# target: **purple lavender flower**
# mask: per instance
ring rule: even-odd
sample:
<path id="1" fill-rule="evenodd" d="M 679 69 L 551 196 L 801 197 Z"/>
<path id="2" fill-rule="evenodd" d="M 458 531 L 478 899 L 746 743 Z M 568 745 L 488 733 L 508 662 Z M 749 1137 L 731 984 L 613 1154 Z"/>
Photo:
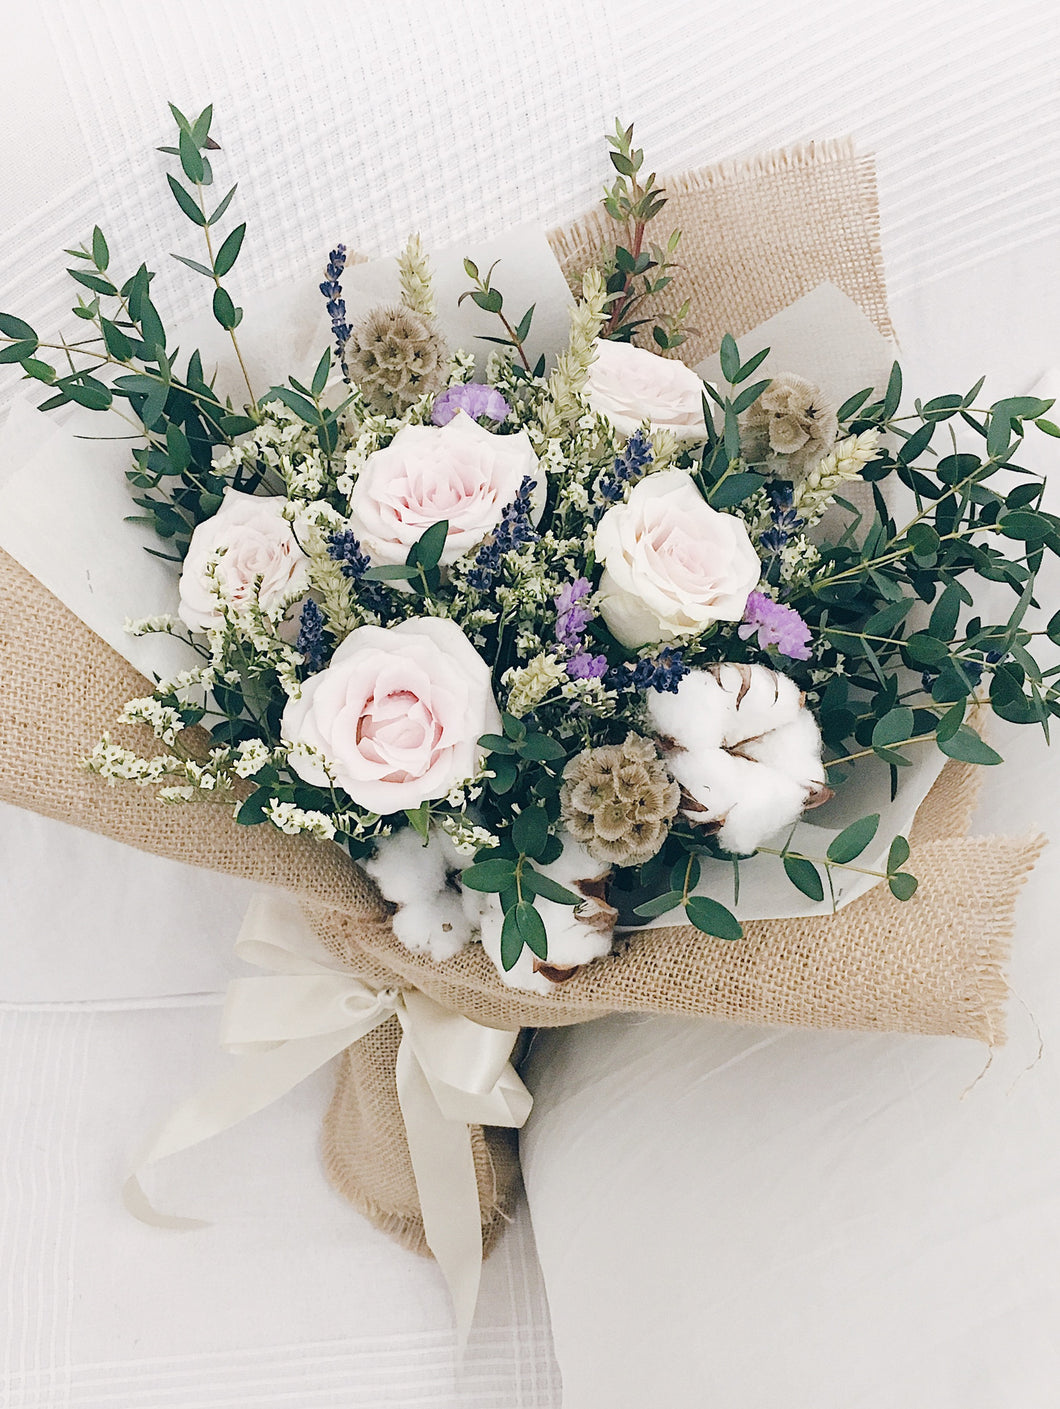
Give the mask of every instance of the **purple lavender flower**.
<path id="1" fill-rule="evenodd" d="M 599 479 L 596 490 L 596 496 L 600 503 L 597 509 L 597 515 L 603 514 L 604 510 L 622 499 L 625 486 L 636 482 L 653 459 L 653 447 L 649 440 L 639 428 L 629 438 L 621 453 L 614 461 L 612 471 Z"/>
<path id="2" fill-rule="evenodd" d="M 350 335 L 350 329 L 346 321 L 346 307 L 339 281 L 345 268 L 346 258 L 346 246 L 340 243 L 330 252 L 325 281 L 319 287 L 327 302 L 327 310 L 331 318 L 333 333 L 336 339 L 336 351 L 346 375 L 346 369 L 343 353 L 346 342 Z"/>
<path id="3" fill-rule="evenodd" d="M 680 651 L 672 648 L 664 648 L 656 658 L 641 658 L 635 664 L 621 663 L 613 667 L 608 674 L 608 684 L 619 690 L 634 690 L 642 692 L 650 688 L 659 692 L 677 693 L 680 682 L 691 670 L 684 662 Z"/>
<path id="4" fill-rule="evenodd" d="M 339 563 L 343 576 L 358 581 L 357 597 L 372 611 L 382 612 L 387 602 L 385 591 L 380 583 L 362 580 L 370 565 L 370 559 L 362 550 L 359 542 L 351 529 L 333 532 L 328 539 L 327 551 L 329 556 Z"/>
<path id="5" fill-rule="evenodd" d="M 449 423 L 461 409 L 473 420 L 483 417 L 498 423 L 504 421 L 509 414 L 510 408 L 504 397 L 495 388 L 481 384 L 471 383 L 451 386 L 436 398 L 433 405 L 431 418 L 434 425 L 441 427 Z"/>
<path id="6" fill-rule="evenodd" d="M 779 554 L 789 540 L 791 536 L 804 526 L 804 520 L 798 516 L 794 503 L 794 494 L 792 485 L 785 481 L 776 481 L 766 489 L 770 500 L 770 511 L 772 526 L 760 536 L 760 545 L 773 555 Z"/>
<path id="7" fill-rule="evenodd" d="M 811 653 L 808 647 L 811 636 L 810 629 L 794 609 L 777 602 L 760 592 L 752 592 L 747 599 L 743 622 L 738 629 L 739 638 L 747 640 L 756 633 L 759 646 L 764 649 L 774 644 L 783 655 L 796 660 L 808 660 Z"/>
<path id="8" fill-rule="evenodd" d="M 524 476 L 517 497 L 504 509 L 501 520 L 491 538 L 479 549 L 467 579 L 470 586 L 480 591 L 490 591 L 500 570 L 503 556 L 537 540 L 539 536 L 530 521 L 531 504 L 530 496 L 538 483 L 529 476 Z"/>
<path id="9" fill-rule="evenodd" d="M 559 644 L 569 649 L 576 649 L 580 644 L 580 639 L 593 614 L 591 609 L 579 604 L 593 591 L 589 579 L 580 578 L 564 587 L 554 599 L 557 610 L 556 637 Z"/>
<path id="10" fill-rule="evenodd" d="M 583 651 L 571 657 L 565 664 L 566 672 L 571 679 L 600 679 L 607 673 L 608 665 L 606 656 L 601 654 L 595 656 Z"/>
<path id="11" fill-rule="evenodd" d="M 320 607 L 312 597 L 306 597 L 301 609 L 299 631 L 295 649 L 304 656 L 306 668 L 312 673 L 319 671 L 323 662 L 323 656 L 326 648 L 324 637 L 324 619 Z"/>

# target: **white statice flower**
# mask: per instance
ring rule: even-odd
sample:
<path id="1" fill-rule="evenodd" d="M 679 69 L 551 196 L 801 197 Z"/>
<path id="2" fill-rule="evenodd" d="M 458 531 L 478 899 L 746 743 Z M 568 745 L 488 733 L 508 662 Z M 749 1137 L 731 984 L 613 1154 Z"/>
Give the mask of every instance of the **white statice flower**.
<path id="1" fill-rule="evenodd" d="M 432 825 L 427 843 L 411 828 L 405 828 L 379 841 L 374 856 L 362 864 L 385 898 L 397 907 L 391 921 L 395 936 L 414 953 L 428 953 L 438 963 L 453 957 L 474 935 L 478 918 L 477 894 L 461 890 L 455 878 L 468 862 L 449 835 Z"/>
<path id="2" fill-rule="evenodd" d="M 196 793 L 196 789 L 190 786 L 174 786 L 159 789 L 156 795 L 158 801 L 173 805 L 182 804 L 194 800 Z"/>
<path id="3" fill-rule="evenodd" d="M 587 850 L 570 836 L 563 835 L 563 852 L 556 861 L 540 868 L 544 874 L 583 899 L 576 908 L 539 897 L 534 902 L 545 928 L 547 939 L 547 959 L 542 961 L 525 945 L 513 969 L 505 972 L 501 959 L 501 937 L 503 913 L 498 895 L 478 893 L 480 937 L 484 948 L 505 984 L 514 989 L 549 995 L 581 967 L 610 953 L 617 912 L 604 898 L 611 867 L 594 859 Z"/>
<path id="4" fill-rule="evenodd" d="M 130 725 L 140 724 L 147 725 L 161 741 L 171 745 L 175 743 L 177 735 L 184 727 L 179 711 L 162 703 L 152 696 L 131 700 L 125 705 L 118 718 L 118 723 Z"/>
<path id="5" fill-rule="evenodd" d="M 182 623 L 175 617 L 171 615 L 157 615 L 137 619 L 126 618 L 123 625 L 124 632 L 134 637 L 140 637 L 151 634 L 171 634 L 180 630 Z"/>
<path id="6" fill-rule="evenodd" d="M 536 707 L 557 686 L 569 678 L 564 664 L 554 655 L 539 653 L 523 667 L 511 667 L 502 678 L 502 682 L 509 690 L 507 710 L 517 717 L 522 717 Z"/>
<path id="7" fill-rule="evenodd" d="M 676 693 L 649 692 L 647 712 L 662 748 L 667 766 L 683 789 L 682 811 L 694 824 L 709 826 L 725 849 L 737 854 L 750 854 L 768 839 L 792 824 L 807 807 L 818 805 L 831 795 L 826 787 L 820 731 L 796 684 L 788 677 L 758 665 L 723 664 L 706 670 L 693 670 L 681 680 Z"/>
<path id="8" fill-rule="evenodd" d="M 304 833 L 316 836 L 324 840 L 333 840 L 336 834 L 336 828 L 333 820 L 321 811 L 302 809 L 290 802 L 282 802 L 272 798 L 264 810 L 267 817 L 279 830 L 289 835 L 296 835 Z"/>
<path id="9" fill-rule="evenodd" d="M 232 764 L 233 771 L 238 777 L 246 779 L 254 776 L 273 761 L 273 753 L 264 742 L 258 739 L 240 741 L 236 750 L 237 756 Z"/>

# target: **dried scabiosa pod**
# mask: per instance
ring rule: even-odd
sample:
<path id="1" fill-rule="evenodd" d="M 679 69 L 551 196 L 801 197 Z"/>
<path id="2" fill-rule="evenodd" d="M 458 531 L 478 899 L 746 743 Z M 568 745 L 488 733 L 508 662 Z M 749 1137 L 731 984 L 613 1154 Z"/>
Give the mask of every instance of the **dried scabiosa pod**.
<path id="1" fill-rule="evenodd" d="M 782 373 L 773 378 L 769 386 L 740 417 L 741 453 L 749 462 L 763 462 L 771 469 L 793 478 L 803 477 L 832 449 L 839 431 L 836 411 L 817 386 L 794 374 Z"/>
<path id="2" fill-rule="evenodd" d="M 583 843 L 592 856 L 616 866 L 637 866 L 655 855 L 665 841 L 670 820 L 677 814 L 681 791 L 661 761 L 653 741 L 631 732 L 622 744 L 608 745 L 583 751 L 566 764 L 561 795 L 561 817 L 570 834 Z"/>
<path id="3" fill-rule="evenodd" d="M 387 415 L 399 415 L 426 393 L 440 389 L 448 366 L 446 345 L 430 320 L 406 307 L 376 307 L 352 328 L 344 348 L 344 357 L 351 381 L 359 386 L 372 409 Z"/>

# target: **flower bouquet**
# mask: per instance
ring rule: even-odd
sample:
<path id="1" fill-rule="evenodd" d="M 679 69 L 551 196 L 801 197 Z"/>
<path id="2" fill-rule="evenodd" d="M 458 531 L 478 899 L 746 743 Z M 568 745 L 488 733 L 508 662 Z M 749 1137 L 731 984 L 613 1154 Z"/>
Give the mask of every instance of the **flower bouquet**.
<path id="1" fill-rule="evenodd" d="M 1012 899 L 1041 842 L 967 842 L 972 765 L 1001 762 L 979 728 L 985 706 L 1012 723 L 1046 725 L 1060 703 L 1034 642 L 1060 639 L 1060 616 L 1033 628 L 1035 576 L 1045 553 L 1060 553 L 1060 521 L 1041 508 L 1042 482 L 1016 463 L 1026 422 L 1054 436 L 1048 402 L 1020 396 L 980 405 L 981 386 L 903 405 L 900 367 L 837 394 L 744 336 L 828 280 L 847 283 L 872 338 L 888 332 L 868 167 L 838 146 L 658 184 L 622 126 L 609 138 L 614 176 L 599 213 L 550 238 L 575 293 L 565 345 L 540 345 L 546 293 L 524 307 L 504 284 L 506 262 L 464 258 L 441 279 L 415 236 L 389 271 L 391 298 L 372 300 L 372 269 L 333 249 L 322 285 L 326 337 L 303 372 L 261 387 L 239 334 L 243 316 L 223 283 L 238 258 L 246 226 L 226 228 L 232 193 L 212 202 L 211 111 L 192 120 L 176 111 L 174 201 L 205 238 L 203 257 L 176 256 L 209 282 L 214 320 L 231 345 L 224 372 L 166 333 L 146 264 L 122 279 L 100 229 L 72 256 L 86 338 L 50 345 L 16 315 L 0 314 L 1 358 L 50 388 L 42 410 L 75 406 L 132 422 L 136 436 L 125 475 L 175 610 L 139 603 L 132 638 L 163 637 L 177 668 L 148 682 L 39 585 L 32 529 L 13 511 L 4 534 L 5 630 L 3 796 L 166 854 L 261 880 L 299 902 L 254 908 L 243 951 L 281 977 L 243 981 L 226 1021 L 226 1041 L 264 1043 L 255 1072 L 167 1126 L 144 1162 L 224 1127 L 340 1051 L 344 1057 L 325 1135 L 329 1175 L 357 1205 L 412 1246 L 430 1245 L 450 1274 L 466 1319 L 467 1217 L 452 1212 L 470 1182 L 474 1238 L 499 1231 L 516 1165 L 511 1135 L 530 1103 L 508 1061 L 520 1028 L 576 1022 L 618 1010 L 700 1013 L 755 1021 L 997 1036 Z M 801 250 L 788 239 L 791 224 L 818 200 L 844 213 Z M 327 1011 L 289 1025 L 323 980 Z M 740 251 L 742 281 L 725 278 L 725 249 Z M 991 610 L 978 588 L 984 582 L 1007 597 Z M 470 312 L 474 342 L 453 339 Z"/>

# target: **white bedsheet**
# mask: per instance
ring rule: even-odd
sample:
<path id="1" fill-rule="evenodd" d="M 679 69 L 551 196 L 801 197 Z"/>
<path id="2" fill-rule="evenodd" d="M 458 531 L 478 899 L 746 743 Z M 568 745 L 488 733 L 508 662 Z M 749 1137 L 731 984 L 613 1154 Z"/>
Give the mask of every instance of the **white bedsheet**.
<path id="1" fill-rule="evenodd" d="M 0 100 L 0 306 L 48 329 L 61 325 L 70 297 L 59 251 L 86 238 L 98 218 L 121 265 L 154 252 L 171 324 L 201 307 L 201 284 L 163 252 L 195 253 L 195 233 L 167 196 L 153 148 L 171 137 L 165 98 L 190 111 L 210 101 L 249 230 L 233 290 L 314 277 L 335 239 L 368 253 L 391 252 L 411 228 L 433 243 L 490 235 L 519 220 L 558 221 L 595 199 L 605 172 L 602 136 L 616 114 L 631 121 L 660 171 L 848 131 L 878 155 L 884 247 L 896 321 L 911 367 L 961 386 L 988 370 L 998 393 L 1027 385 L 1057 357 L 1060 116 L 1054 66 L 1060 23 L 1050 0 L 820 3 L 647 0 L 398 0 L 390 4 L 214 0 L 148 7 L 130 0 L 2 2 L 6 76 Z M 709 1348 L 730 1356 L 714 1402 L 793 1409 L 816 1373 L 821 1408 L 1038 1409 L 1057 1370 L 1047 1315 L 1056 1323 L 1056 1085 L 1051 1051 L 1007 1099 L 1000 1090 L 1034 1054 L 1029 1026 L 963 1105 L 956 1096 L 982 1063 L 969 1047 L 918 1041 L 773 1035 L 721 1085 L 708 1075 L 747 1039 L 739 1031 L 607 1023 L 553 1040 L 528 1145 L 534 1209 L 570 1409 L 705 1402 L 692 1375 Z M 156 1196 L 215 1220 L 213 1229 L 183 1238 L 130 1225 L 116 1198 L 124 1154 L 169 1101 L 212 1068 L 214 1009 L 193 996 L 222 989 L 244 889 L 3 808 L 0 812 L 0 1001 L 0 1152 L 0 1402 L 15 1409 L 197 1409 L 201 1406 L 558 1405 L 559 1394 L 539 1276 L 522 1214 L 489 1265 L 464 1385 L 454 1383 L 450 1317 L 436 1269 L 385 1241 L 326 1188 L 314 1152 L 327 1074 L 235 1133 L 159 1172 Z M 732 1221 L 689 1225 L 707 1263 L 658 1284 L 630 1280 L 638 1206 L 655 1210 L 661 1197 L 713 1207 L 725 1196 Z M 1015 973 L 1049 1040 L 1051 967 L 1047 934 L 1024 917 Z M 870 1342 L 856 1312 L 885 1252 L 894 1336 Z M 99 945 L 128 958 L 120 1011 L 93 1008 Z M 951 1237 L 911 1248 L 927 1200 L 957 1201 L 968 1216 Z M 915 1326 L 935 1327 L 930 1377 L 913 1382 L 894 1345 Z M 1032 765 L 994 803 L 1022 820 L 1025 783 L 1047 802 L 1058 774 Z M 701 1122 L 702 1145 L 675 1138 L 671 1098 Z M 981 1249 L 1003 1282 L 959 1278 Z M 642 1158 L 666 1138 L 671 1185 L 652 1184 L 660 1162 Z M 902 1238 L 869 1228 L 882 1208 L 906 1230 Z M 810 1233 L 831 1229 L 832 1261 L 812 1249 Z M 806 1226 L 768 1195 L 776 1179 Z M 689 1089 L 667 1094 L 668 1072 L 680 1064 Z M 784 1088 L 791 1120 L 767 1130 Z M 975 1354 L 956 1380 L 951 1349 Z M 1055 890 L 1040 901 L 1054 930 Z M 0 374 L 0 404 L 19 384 Z M 664 1363 L 658 1348 L 683 1327 Z M 943 1299 L 951 1320 L 929 1318 Z"/>

